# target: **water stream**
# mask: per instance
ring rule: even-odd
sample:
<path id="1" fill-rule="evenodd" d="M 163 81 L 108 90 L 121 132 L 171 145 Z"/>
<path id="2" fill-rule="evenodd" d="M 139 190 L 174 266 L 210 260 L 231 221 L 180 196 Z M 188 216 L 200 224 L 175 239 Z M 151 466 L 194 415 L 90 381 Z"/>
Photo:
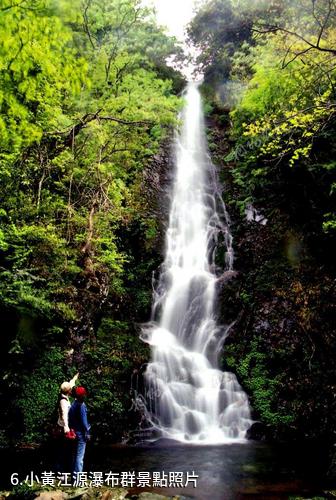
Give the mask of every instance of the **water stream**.
<path id="1" fill-rule="evenodd" d="M 217 500 L 287 500 L 291 497 L 326 498 L 322 491 L 335 489 L 335 482 L 326 480 L 325 474 L 328 467 L 328 453 L 321 443 L 309 443 L 275 444 L 271 445 L 249 441 L 247 444 L 233 443 L 226 445 L 193 446 L 165 441 L 140 447 L 120 446 L 109 447 L 95 446 L 91 443 L 88 447 L 85 460 L 85 470 L 119 474 L 126 471 L 135 471 L 136 478 L 140 472 L 154 473 L 160 471 L 168 475 L 174 471 L 186 472 L 193 471 L 198 475 L 197 487 L 177 488 L 171 487 L 155 488 L 156 492 L 165 496 L 177 495 L 189 500 L 202 500 L 206 499 Z M 43 449 L 16 448 L 0 449 L 0 458 L 2 466 L 0 477 L 0 490 L 10 488 L 10 475 L 15 471 L 22 480 L 33 471 L 39 476 L 45 471 L 51 470 L 55 459 L 50 443 Z M 139 488 L 133 493 L 142 493 L 153 488 Z"/>
<path id="2" fill-rule="evenodd" d="M 166 241 L 166 255 L 154 294 L 152 320 L 143 330 L 142 338 L 152 346 L 152 360 L 146 369 L 147 394 L 151 395 L 146 404 L 146 418 L 162 437 L 183 442 L 210 444 L 244 440 L 246 432 L 252 423 L 248 401 L 234 374 L 220 371 L 218 367 L 218 357 L 231 325 L 222 326 L 218 324 L 216 316 L 216 283 L 223 275 L 223 270 L 216 266 L 216 251 L 222 246 L 225 251 L 225 274 L 232 273 L 234 256 L 228 216 L 217 179 L 216 170 L 210 159 L 208 152 L 201 98 L 197 84 L 191 83 L 187 86 L 181 129 L 175 140 L 176 167 Z"/>

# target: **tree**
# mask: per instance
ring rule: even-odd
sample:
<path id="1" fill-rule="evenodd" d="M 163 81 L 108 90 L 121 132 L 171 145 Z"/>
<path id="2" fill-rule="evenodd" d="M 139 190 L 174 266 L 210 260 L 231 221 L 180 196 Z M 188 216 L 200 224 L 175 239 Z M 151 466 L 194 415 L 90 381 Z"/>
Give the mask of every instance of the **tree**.
<path id="1" fill-rule="evenodd" d="M 253 17 L 250 10 L 240 5 L 238 9 L 231 0 L 209 0 L 203 4 L 191 22 L 188 28 L 188 36 L 191 43 L 195 46 L 199 53 L 196 59 L 197 64 L 204 75 L 205 82 L 216 91 L 218 87 L 227 81 L 230 77 L 232 65 L 232 57 L 242 46 L 246 42 L 252 43 L 252 35 Z"/>
<path id="2" fill-rule="evenodd" d="M 123 264 L 128 258 L 118 248 L 115 231 L 134 217 L 142 169 L 158 148 L 166 129 L 174 123 L 179 100 L 173 95 L 171 80 L 157 77 L 166 56 L 172 53 L 175 45 L 155 26 L 149 11 L 142 8 L 137 0 L 91 1 L 68 1 L 41 0 L 30 4 L 8 1 L 0 13 L 1 34 L 0 71 L 0 130 L 1 176 L 5 194 L 1 210 L 2 223 L 1 242 L 2 304 L 44 317 L 68 321 L 73 331 L 78 330 L 78 320 L 84 330 L 90 329 L 90 315 L 97 313 L 112 289 L 116 297 L 123 296 Z M 147 49 L 148 38 L 153 35 L 161 46 L 160 54 Z M 85 306 L 84 301 L 90 301 L 90 307 Z"/>

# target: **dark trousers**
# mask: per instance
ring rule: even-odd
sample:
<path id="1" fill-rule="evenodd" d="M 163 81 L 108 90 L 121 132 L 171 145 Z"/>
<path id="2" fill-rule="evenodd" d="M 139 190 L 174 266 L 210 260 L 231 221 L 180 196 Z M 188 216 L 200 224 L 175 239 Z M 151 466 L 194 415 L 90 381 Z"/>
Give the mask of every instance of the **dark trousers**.
<path id="1" fill-rule="evenodd" d="M 63 473 L 72 473 L 72 468 L 74 452 L 74 447 L 75 443 L 71 440 L 62 436 L 57 439 L 56 446 L 56 472 Z"/>

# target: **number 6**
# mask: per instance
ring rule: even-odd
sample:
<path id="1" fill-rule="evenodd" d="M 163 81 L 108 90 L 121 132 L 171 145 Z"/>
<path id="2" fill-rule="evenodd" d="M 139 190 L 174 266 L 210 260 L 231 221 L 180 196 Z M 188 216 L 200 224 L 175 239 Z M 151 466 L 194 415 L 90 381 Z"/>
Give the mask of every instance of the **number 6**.
<path id="1" fill-rule="evenodd" d="M 18 473 L 13 473 L 11 476 L 11 484 L 15 486 L 19 484 Z"/>

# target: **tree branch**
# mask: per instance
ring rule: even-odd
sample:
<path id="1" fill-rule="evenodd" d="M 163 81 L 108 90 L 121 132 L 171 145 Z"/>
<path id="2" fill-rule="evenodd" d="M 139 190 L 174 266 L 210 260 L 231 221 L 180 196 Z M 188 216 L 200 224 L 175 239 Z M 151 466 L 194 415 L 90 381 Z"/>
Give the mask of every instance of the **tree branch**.
<path id="1" fill-rule="evenodd" d="M 329 109 L 336 108 L 336 104 L 335 104 L 329 103 L 331 104 L 322 105 L 318 105 L 310 106 L 301 110 L 286 118 L 281 120 L 279 120 L 273 123 L 273 125 L 277 126 L 283 123 L 285 123 L 294 118 L 297 116 L 301 115 L 306 112 L 315 109 Z"/>
<path id="2" fill-rule="evenodd" d="M 88 9 L 90 8 L 92 0 L 88 0 L 85 6 L 83 14 L 83 27 L 85 32 L 88 36 L 90 43 L 93 49 L 95 49 L 96 48 L 94 42 L 93 43 L 93 39 L 89 26 L 88 13 Z"/>
<path id="3" fill-rule="evenodd" d="M 329 9 L 323 21 L 320 26 L 320 31 L 317 40 L 317 44 L 315 44 L 319 47 L 322 36 L 325 29 L 331 16 L 332 4 L 331 0 L 328 0 Z"/>
<path id="4" fill-rule="evenodd" d="M 274 25 L 264 25 L 264 29 L 252 28 L 252 32 L 253 31 L 260 34 L 264 34 L 282 32 L 293 36 L 304 42 L 306 44 L 312 49 L 318 50 L 322 52 L 327 52 L 336 55 L 336 49 L 331 48 L 321 47 L 320 44 L 321 37 L 323 33 L 323 29 L 320 33 L 318 39 L 318 43 L 314 44 L 298 33 L 280 26 Z"/>
<path id="5" fill-rule="evenodd" d="M 69 147 L 73 148 L 74 140 L 77 135 L 90 123 L 95 120 L 100 121 L 105 121 L 114 122 L 120 125 L 131 127 L 148 127 L 152 126 L 155 122 L 148 120 L 131 121 L 111 116 L 100 116 L 101 109 L 94 113 L 89 113 L 83 116 L 78 123 L 73 126 L 70 130 L 60 131 L 55 131 L 47 135 L 49 138 L 53 138 L 58 143 L 62 143 L 64 147 Z"/>
<path id="6" fill-rule="evenodd" d="M 110 116 L 98 116 L 97 119 L 99 120 L 103 120 L 115 122 L 123 125 L 130 126 L 148 126 L 153 125 L 153 121 L 146 120 L 138 121 L 129 121 Z"/>

